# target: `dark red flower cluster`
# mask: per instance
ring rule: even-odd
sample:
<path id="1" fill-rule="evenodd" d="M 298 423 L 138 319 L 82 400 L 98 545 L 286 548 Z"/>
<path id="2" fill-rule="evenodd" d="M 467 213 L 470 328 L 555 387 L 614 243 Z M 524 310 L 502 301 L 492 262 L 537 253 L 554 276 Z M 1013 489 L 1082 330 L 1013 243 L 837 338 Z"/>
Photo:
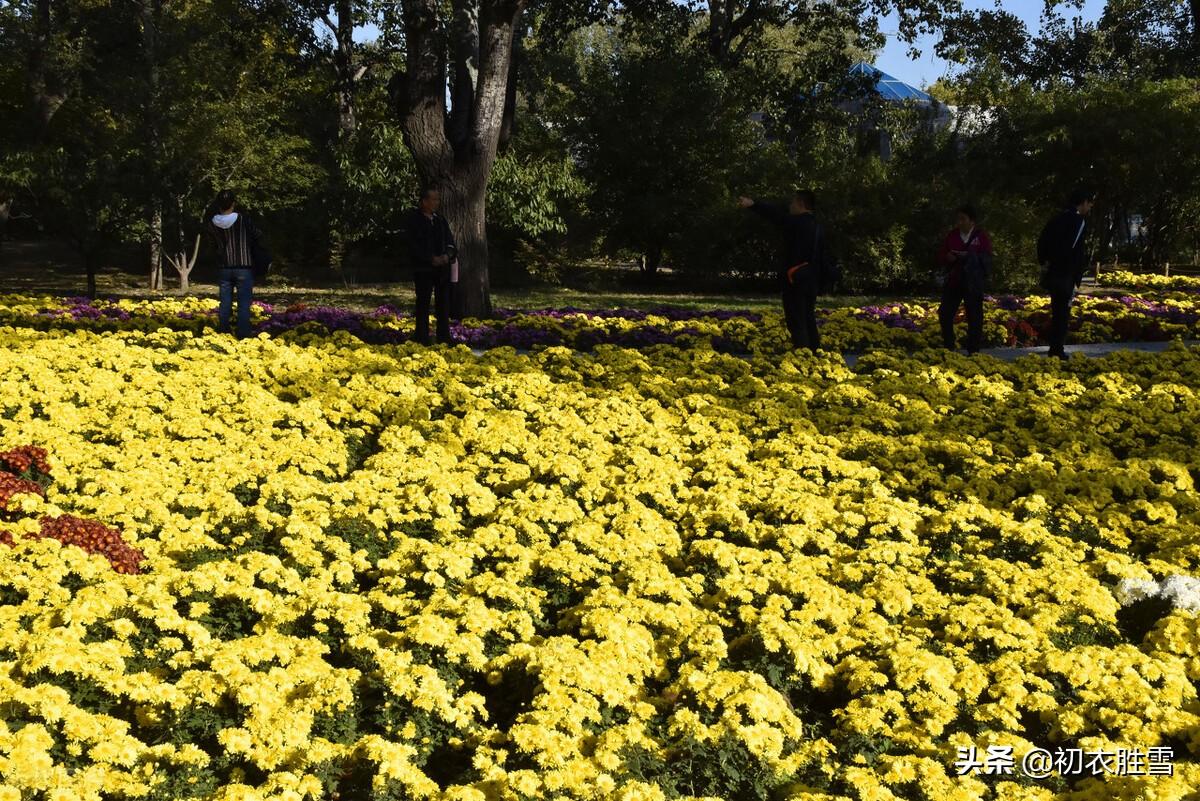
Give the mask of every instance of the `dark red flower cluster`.
<path id="1" fill-rule="evenodd" d="M 40 532 L 28 536 L 34 539 L 53 538 L 64 544 L 79 547 L 91 554 L 102 554 L 117 572 L 138 575 L 144 554 L 124 541 L 120 532 L 101 523 L 68 515 L 56 517 L 45 516 L 40 519 Z M 4 513 L 12 497 L 21 493 L 32 493 L 45 497 L 43 486 L 31 478 L 49 478 L 50 468 L 45 450 L 34 446 L 24 446 L 0 453 L 0 513 Z M 15 544 L 12 532 L 0 529 L 0 543 L 10 546 Z M 7 519 L 1 514 L 0 519 Z"/>
<path id="2" fill-rule="evenodd" d="M 1039 330 L 1025 321 L 1011 318 L 1004 323 L 1008 333 L 1007 344 L 1011 347 L 1030 347 L 1038 344 L 1041 337 Z"/>
<path id="3" fill-rule="evenodd" d="M 77 546 L 89 553 L 103 555 L 118 573 L 138 574 L 144 554 L 124 541 L 120 532 L 101 523 L 68 515 L 56 517 L 42 517 L 40 534 L 32 535 L 35 539 L 50 537 L 64 544 Z"/>
<path id="4" fill-rule="evenodd" d="M 37 483 L 6 472 L 0 472 L 0 512 L 5 511 L 11 498 L 18 494 L 32 493 L 44 497 L 43 488 Z"/>
<path id="5" fill-rule="evenodd" d="M 48 476 L 51 472 L 46 449 L 34 446 L 22 446 L 6 451 L 0 451 L 0 469 L 18 476 L 22 476 L 33 470 Z"/>

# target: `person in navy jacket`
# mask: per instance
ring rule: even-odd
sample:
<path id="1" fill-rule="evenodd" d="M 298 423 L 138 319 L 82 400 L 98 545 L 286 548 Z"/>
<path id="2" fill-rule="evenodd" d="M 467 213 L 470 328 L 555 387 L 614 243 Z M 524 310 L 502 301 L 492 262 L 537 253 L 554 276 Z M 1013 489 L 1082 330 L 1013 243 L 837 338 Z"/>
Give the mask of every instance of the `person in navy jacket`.
<path id="1" fill-rule="evenodd" d="M 407 212 L 403 221 L 403 227 L 412 265 L 416 299 L 414 340 L 420 344 L 430 345 L 429 325 L 430 301 L 432 294 L 436 323 L 436 337 L 438 343 L 451 343 L 450 319 L 451 267 L 457 253 L 457 247 L 448 221 L 439 212 L 441 195 L 436 187 L 428 186 L 421 190 L 417 206 Z"/>
<path id="2" fill-rule="evenodd" d="M 966 345 L 968 353 L 975 354 L 981 348 L 983 320 L 983 299 L 993 254 L 992 243 L 986 232 L 977 225 L 977 214 L 971 206 L 961 206 L 956 211 L 956 225 L 945 237 L 938 252 L 938 264 L 945 270 L 939 317 L 944 344 L 947 349 L 955 350 L 957 346 L 954 328 L 954 322 L 960 306 L 965 304 L 968 326 Z"/>
<path id="3" fill-rule="evenodd" d="M 1037 254 L 1041 270 L 1041 286 L 1049 293 L 1052 317 L 1049 338 L 1049 356 L 1066 359 L 1065 344 L 1069 327 L 1070 310 L 1076 289 L 1080 286 L 1087 264 L 1087 254 L 1085 242 L 1086 220 L 1096 202 L 1094 193 L 1079 188 L 1068 197 L 1068 208 L 1053 218 L 1042 231 L 1037 244 Z"/>

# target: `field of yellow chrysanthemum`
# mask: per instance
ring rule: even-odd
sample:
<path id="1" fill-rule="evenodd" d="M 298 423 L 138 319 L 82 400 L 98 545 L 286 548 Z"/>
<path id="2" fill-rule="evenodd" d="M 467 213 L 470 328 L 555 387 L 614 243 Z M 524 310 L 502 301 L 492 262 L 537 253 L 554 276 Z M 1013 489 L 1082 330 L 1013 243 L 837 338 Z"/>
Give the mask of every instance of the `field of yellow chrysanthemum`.
<path id="1" fill-rule="evenodd" d="M 727 356 L 708 347 L 487 352 L 369 344 L 344 333 L 242 341 L 173 330 L 96 332 L 0 328 L 0 449 L 34 443 L 50 453 L 52 484 L 8 499 L 12 547 L 0 546 L 0 800 L 514 799 L 1184 799 L 1200 785 L 1200 625 L 1194 612 L 1168 610 L 1153 626 L 1130 627 L 1115 595 L 1119 581 L 1200 574 L 1200 352 L 1126 353 L 1066 365 L 1032 358 L 1010 363 L 945 354 L 867 354 L 851 369 L 833 355 Z M 1173 775 L 1055 775 L 1045 778 L 955 771 L 958 748 L 1173 749 Z M 144 556 L 136 573 L 116 572 L 106 558 L 34 533 L 33 520 L 67 514 L 109 525 Z"/>

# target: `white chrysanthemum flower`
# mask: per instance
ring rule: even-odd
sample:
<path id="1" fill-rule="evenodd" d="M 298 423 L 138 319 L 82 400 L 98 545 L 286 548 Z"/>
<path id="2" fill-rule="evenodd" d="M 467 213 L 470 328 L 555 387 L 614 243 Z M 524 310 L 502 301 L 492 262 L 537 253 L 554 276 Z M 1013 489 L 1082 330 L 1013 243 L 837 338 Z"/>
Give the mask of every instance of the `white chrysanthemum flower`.
<path id="1" fill-rule="evenodd" d="M 1162 583 L 1159 593 L 1161 597 L 1170 601 L 1175 609 L 1189 611 L 1200 611 L 1200 579 L 1186 576 L 1175 575 L 1168 578 Z"/>
<path id="2" fill-rule="evenodd" d="M 1139 601 L 1155 597 L 1168 601 L 1174 609 L 1186 611 L 1200 611 L 1200 579 L 1181 575 L 1173 575 L 1161 582 L 1150 580 L 1125 579 L 1118 584 L 1115 593 L 1122 606 L 1128 606 Z"/>
<path id="3" fill-rule="evenodd" d="M 1115 595 L 1122 606 L 1128 606 L 1138 601 L 1153 597 L 1159 593 L 1159 585 L 1156 581 L 1147 579 L 1124 579 L 1118 584 Z"/>

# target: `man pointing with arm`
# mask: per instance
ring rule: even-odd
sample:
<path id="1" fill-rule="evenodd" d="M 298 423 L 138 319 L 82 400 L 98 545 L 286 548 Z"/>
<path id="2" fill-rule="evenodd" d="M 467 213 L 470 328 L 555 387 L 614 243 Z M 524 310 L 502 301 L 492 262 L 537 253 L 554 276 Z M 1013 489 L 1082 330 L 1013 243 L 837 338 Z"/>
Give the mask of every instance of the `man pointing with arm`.
<path id="1" fill-rule="evenodd" d="M 784 235 L 778 267 L 778 277 L 780 284 L 786 322 L 794 347 L 805 347 L 815 353 L 820 344 L 815 312 L 816 298 L 819 286 L 820 226 L 814 216 L 815 194 L 807 189 L 795 192 L 787 208 L 777 205 L 759 202 L 747 197 L 739 197 L 739 206 L 751 210 L 773 223 Z"/>

